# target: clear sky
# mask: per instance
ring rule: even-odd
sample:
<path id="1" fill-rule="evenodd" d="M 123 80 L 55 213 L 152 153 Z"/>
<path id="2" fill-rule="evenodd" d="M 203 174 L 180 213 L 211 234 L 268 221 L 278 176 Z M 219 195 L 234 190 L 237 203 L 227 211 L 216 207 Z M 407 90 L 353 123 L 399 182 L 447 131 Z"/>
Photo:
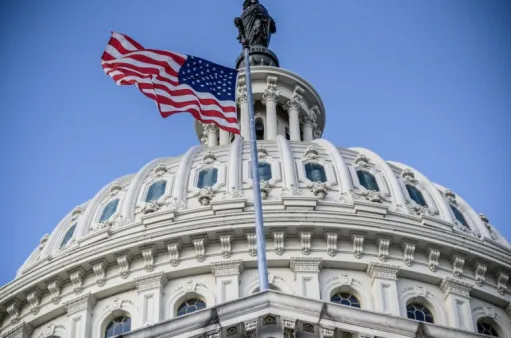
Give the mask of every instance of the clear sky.
<path id="1" fill-rule="evenodd" d="M 279 56 L 282 66 L 302 76 L 318 90 L 326 107 L 327 123 L 324 137 L 342 147 L 360 146 L 371 149 L 387 160 L 409 164 L 461 196 L 478 212 L 484 212 L 495 226 L 511 240 L 507 202 L 511 189 L 510 174 L 511 80 L 511 4 L 508 0 L 418 0 L 414 1 L 262 0 L 277 23 L 277 34 L 273 36 L 271 48 Z M 231 67 L 240 51 L 232 19 L 240 13 L 242 0 L 52 1 L 5 0 L 0 2 L 0 150 L 2 158 L 0 200 L 1 227 L 0 240 L 0 286 L 12 279 L 17 269 L 37 246 L 41 237 L 50 232 L 70 210 L 94 196 L 103 186 L 121 176 L 136 172 L 153 158 L 180 155 L 197 142 L 191 116 L 183 114 L 166 119 L 160 117 L 154 104 L 132 87 L 118 87 L 101 70 L 100 57 L 112 30 L 129 35 L 147 47 L 191 54 Z"/>

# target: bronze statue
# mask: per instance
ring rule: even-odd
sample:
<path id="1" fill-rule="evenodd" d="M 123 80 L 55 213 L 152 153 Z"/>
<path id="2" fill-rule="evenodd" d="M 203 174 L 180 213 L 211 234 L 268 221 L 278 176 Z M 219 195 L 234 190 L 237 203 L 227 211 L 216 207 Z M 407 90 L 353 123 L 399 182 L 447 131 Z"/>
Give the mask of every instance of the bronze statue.
<path id="1" fill-rule="evenodd" d="M 271 34 L 276 33 L 276 25 L 274 20 L 270 16 L 268 12 L 264 6 L 260 4 L 258 0 L 245 0 L 243 6 L 243 10 L 240 17 L 235 18 L 235 24 L 239 31 L 238 39 L 243 46 L 261 46 L 268 47 L 270 42 Z"/>

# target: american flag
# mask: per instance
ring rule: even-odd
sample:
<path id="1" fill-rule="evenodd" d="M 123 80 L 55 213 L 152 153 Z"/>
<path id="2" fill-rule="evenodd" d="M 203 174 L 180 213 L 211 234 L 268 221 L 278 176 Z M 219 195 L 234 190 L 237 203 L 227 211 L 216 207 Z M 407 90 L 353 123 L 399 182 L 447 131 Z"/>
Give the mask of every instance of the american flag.
<path id="1" fill-rule="evenodd" d="M 187 112 L 193 115 L 196 119 L 206 123 L 215 123 L 220 128 L 232 133 L 239 134 L 235 99 L 237 71 L 193 56 L 160 50 L 147 49 L 126 35 L 113 32 L 108 44 L 101 58 L 102 67 L 107 75 L 111 76 L 118 85 L 136 85 L 142 93 L 155 101 L 163 118 L 176 113 Z"/>

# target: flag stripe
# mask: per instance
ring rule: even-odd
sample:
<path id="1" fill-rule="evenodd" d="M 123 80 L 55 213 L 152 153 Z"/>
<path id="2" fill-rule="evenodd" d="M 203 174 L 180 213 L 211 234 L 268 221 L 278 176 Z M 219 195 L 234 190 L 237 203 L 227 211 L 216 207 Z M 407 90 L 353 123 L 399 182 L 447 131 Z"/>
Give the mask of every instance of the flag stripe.
<path id="1" fill-rule="evenodd" d="M 202 60 L 192 58 L 193 64 L 204 62 L 209 68 L 199 74 L 196 67 L 191 65 L 189 56 L 172 52 L 150 49 L 146 49 L 139 43 L 125 35 L 113 32 L 108 44 L 101 58 L 104 71 L 109 76 L 119 85 L 136 85 L 144 95 L 156 101 L 162 117 L 167 117 L 177 113 L 187 112 L 204 123 L 215 123 L 222 129 L 232 133 L 239 133 L 236 108 L 234 97 L 234 85 L 227 74 L 234 77 L 236 71 Z M 186 63 L 187 67 L 183 68 Z"/>

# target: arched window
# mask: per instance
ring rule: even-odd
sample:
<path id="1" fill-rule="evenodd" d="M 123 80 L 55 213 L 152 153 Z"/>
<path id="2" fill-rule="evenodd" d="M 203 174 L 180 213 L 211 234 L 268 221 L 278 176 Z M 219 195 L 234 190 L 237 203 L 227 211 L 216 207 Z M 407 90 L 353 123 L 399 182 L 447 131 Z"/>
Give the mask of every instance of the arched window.
<path id="1" fill-rule="evenodd" d="M 332 296 L 331 298 L 331 302 L 337 303 L 343 305 L 359 308 L 361 307 L 358 298 L 356 297 L 352 294 L 344 292 L 340 292 L 342 293 L 337 293 Z"/>
<path id="2" fill-rule="evenodd" d="M 411 319 L 424 322 L 433 323 L 434 323 L 434 319 L 432 314 L 430 310 L 425 306 L 421 304 L 417 303 L 410 303 L 407 307 L 407 315 L 409 319 Z"/>
<path id="3" fill-rule="evenodd" d="M 75 223 L 68 229 L 60 245 L 60 248 L 64 248 L 69 242 L 73 237 L 76 227 L 76 223 Z"/>
<path id="4" fill-rule="evenodd" d="M 469 228 L 469 226 L 465 218 L 461 212 L 455 207 L 451 205 L 450 204 L 451 209 L 453 212 L 455 216 L 456 220 L 464 226 L 468 228 Z"/>
<path id="5" fill-rule="evenodd" d="M 323 166 L 317 163 L 309 163 L 305 164 L 306 177 L 311 181 L 316 182 L 321 182 L 323 183 L 327 181 L 326 174 L 324 169 Z"/>
<path id="6" fill-rule="evenodd" d="M 419 205 L 426 207 L 428 206 L 421 191 L 414 186 L 407 184 L 406 187 L 411 199 L 413 200 Z"/>
<path id="7" fill-rule="evenodd" d="M 498 337 L 500 337 L 499 336 L 494 326 L 492 325 L 490 321 L 485 318 L 483 318 L 477 322 L 477 329 L 478 333 L 489 336 Z"/>
<path id="8" fill-rule="evenodd" d="M 263 119 L 259 118 L 258 117 L 255 121 L 255 126 L 256 140 L 264 140 L 264 136 L 265 132 L 264 127 L 264 123 Z"/>
<path id="9" fill-rule="evenodd" d="M 208 168 L 200 171 L 197 184 L 197 187 L 201 189 L 207 187 L 212 187 L 217 181 L 217 176 L 218 170 L 215 168 Z"/>
<path id="10" fill-rule="evenodd" d="M 360 184 L 368 190 L 376 191 L 380 191 L 378 184 L 374 175 L 366 171 L 362 170 L 357 170 L 357 174 Z"/>
<path id="11" fill-rule="evenodd" d="M 120 316 L 115 318 L 106 326 L 105 333 L 105 338 L 115 337 L 116 336 L 121 334 L 130 332 L 131 328 L 131 319 L 130 317 L 125 315 L 126 316 Z"/>
<path id="12" fill-rule="evenodd" d="M 198 310 L 206 308 L 206 303 L 199 299 L 195 298 L 186 301 L 179 306 L 177 312 L 177 316 L 181 316 L 190 313 L 194 312 Z"/>
<path id="13" fill-rule="evenodd" d="M 167 182 L 162 180 L 163 181 L 158 181 L 152 184 L 149 188 L 146 197 L 145 201 L 148 202 L 154 201 L 159 199 L 165 192 Z"/>
<path id="14" fill-rule="evenodd" d="M 116 212 L 119 201 L 119 199 L 116 199 L 111 201 L 104 207 L 100 220 L 98 221 L 101 223 L 106 221 Z"/>
<path id="15" fill-rule="evenodd" d="M 271 164 L 264 162 L 260 162 L 259 164 L 258 162 L 258 167 L 259 179 L 265 181 L 267 181 L 271 179 L 272 177 Z"/>

